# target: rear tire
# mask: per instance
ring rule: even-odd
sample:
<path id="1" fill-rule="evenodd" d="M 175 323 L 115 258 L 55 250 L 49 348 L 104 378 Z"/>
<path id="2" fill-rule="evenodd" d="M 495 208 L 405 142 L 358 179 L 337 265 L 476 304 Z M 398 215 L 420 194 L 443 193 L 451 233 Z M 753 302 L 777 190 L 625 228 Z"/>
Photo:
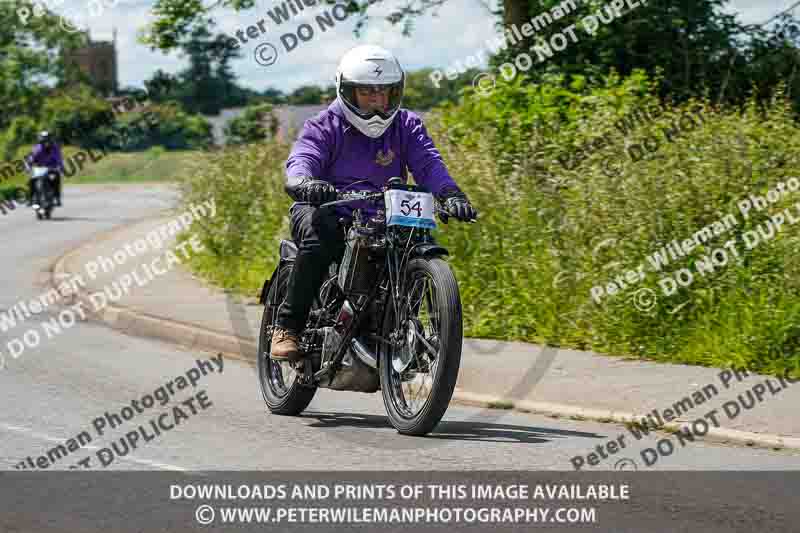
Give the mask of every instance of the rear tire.
<path id="1" fill-rule="evenodd" d="M 317 390 L 316 386 L 312 387 L 302 386 L 298 383 L 298 375 L 294 372 L 286 372 L 291 368 L 288 362 L 277 362 L 269 358 L 271 347 L 272 332 L 274 327 L 278 309 L 286 296 L 291 265 L 286 265 L 277 272 L 276 279 L 272 282 L 267 296 L 259 334 L 259 341 L 257 363 L 260 387 L 266 404 L 271 413 L 279 415 L 296 416 L 306 409 L 312 400 Z"/>
<path id="2" fill-rule="evenodd" d="M 402 434 L 417 436 L 425 435 L 434 429 L 442 418 L 448 407 L 457 381 L 462 349 L 462 311 L 459 292 L 455 277 L 447 262 L 438 258 L 416 258 L 408 264 L 406 287 L 406 299 L 411 291 L 416 292 L 415 280 L 422 279 L 428 280 L 432 289 L 428 296 L 423 295 L 415 312 L 404 313 L 405 305 L 400 306 L 407 328 L 413 328 L 438 351 L 435 360 L 427 362 L 422 358 L 431 352 L 420 342 L 413 351 L 422 353 L 414 357 L 408 368 L 398 374 L 393 363 L 396 354 L 404 350 L 381 344 L 380 357 L 380 369 L 381 389 L 385 407 L 391 424 Z M 428 375 L 432 381 L 428 398 L 415 415 L 402 388 L 404 383 L 411 385 L 402 378 L 410 371 L 414 371 L 417 376 Z M 383 328 L 383 335 L 386 339 L 397 328 L 394 305 L 389 302 Z M 423 305 L 435 319 L 431 320 L 427 329 L 419 317 Z M 429 291 L 423 282 L 421 293 Z M 418 390 L 423 390 L 418 381 L 414 386 Z M 405 339 L 404 348 L 412 344 Z M 417 337 L 412 333 L 408 338 Z"/>

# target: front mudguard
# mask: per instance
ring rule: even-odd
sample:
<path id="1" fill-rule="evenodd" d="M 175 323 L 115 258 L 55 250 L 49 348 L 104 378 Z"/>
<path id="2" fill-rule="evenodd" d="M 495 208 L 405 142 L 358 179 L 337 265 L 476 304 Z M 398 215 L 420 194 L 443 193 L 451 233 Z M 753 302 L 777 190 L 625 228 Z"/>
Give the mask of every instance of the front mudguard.
<path id="1" fill-rule="evenodd" d="M 428 258 L 433 257 L 446 256 L 450 254 L 447 249 L 437 244 L 425 243 L 427 244 L 420 244 L 414 247 L 411 254 L 414 257 L 424 257 Z"/>

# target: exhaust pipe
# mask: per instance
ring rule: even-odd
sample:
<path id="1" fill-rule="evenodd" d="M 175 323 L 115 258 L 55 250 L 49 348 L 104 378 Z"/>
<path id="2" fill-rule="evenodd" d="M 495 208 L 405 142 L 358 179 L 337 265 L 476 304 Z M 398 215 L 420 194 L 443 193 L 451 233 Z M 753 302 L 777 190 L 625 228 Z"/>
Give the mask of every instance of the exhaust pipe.
<path id="1" fill-rule="evenodd" d="M 353 352 L 362 362 L 374 369 L 377 369 L 377 360 L 373 353 L 362 343 L 358 339 L 352 338 L 351 345 Z"/>

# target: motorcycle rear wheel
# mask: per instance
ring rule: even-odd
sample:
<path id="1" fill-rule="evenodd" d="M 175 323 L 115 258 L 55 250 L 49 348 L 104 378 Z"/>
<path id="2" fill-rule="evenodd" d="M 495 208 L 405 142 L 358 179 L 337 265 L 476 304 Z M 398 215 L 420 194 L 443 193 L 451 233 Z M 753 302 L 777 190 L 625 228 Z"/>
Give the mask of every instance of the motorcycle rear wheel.
<path id="1" fill-rule="evenodd" d="M 403 301 L 398 303 L 399 312 L 395 312 L 395 306 L 390 300 L 384 321 L 383 337 L 397 343 L 393 346 L 381 345 L 379 363 L 382 395 L 389 420 L 399 433 L 414 436 L 426 435 L 438 425 L 447 409 L 454 391 L 460 365 L 463 338 L 461 301 L 455 276 L 447 263 L 439 258 L 417 258 L 409 262 Z M 432 379 L 426 400 L 416 408 L 413 400 L 417 393 L 424 390 L 423 381 L 426 374 Z"/>
<path id="2" fill-rule="evenodd" d="M 260 329 L 257 362 L 260 388 L 267 407 L 272 414 L 291 416 L 296 416 L 306 409 L 317 391 L 317 387 L 301 386 L 298 381 L 299 377 L 288 362 L 278 362 L 271 359 L 270 354 L 272 335 L 276 322 L 278 309 L 286 297 L 291 266 L 286 266 L 278 271 L 276 278 L 271 284 L 267 297 Z"/>

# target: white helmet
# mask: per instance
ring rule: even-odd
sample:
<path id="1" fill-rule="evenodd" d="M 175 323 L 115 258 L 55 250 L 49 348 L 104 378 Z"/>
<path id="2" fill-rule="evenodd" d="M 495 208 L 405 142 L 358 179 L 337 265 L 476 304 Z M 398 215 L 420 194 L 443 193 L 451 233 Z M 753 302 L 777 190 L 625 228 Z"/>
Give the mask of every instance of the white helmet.
<path id="1" fill-rule="evenodd" d="M 403 97 L 405 76 L 402 68 L 393 54 L 381 47 L 372 45 L 364 45 L 355 48 L 346 53 L 342 59 L 337 70 L 336 79 L 337 97 L 348 121 L 365 135 L 374 138 L 380 137 L 391 124 L 399 110 Z M 359 107 L 355 92 L 359 88 L 372 90 L 376 85 L 388 90 L 388 104 L 384 110 L 364 109 Z"/>

